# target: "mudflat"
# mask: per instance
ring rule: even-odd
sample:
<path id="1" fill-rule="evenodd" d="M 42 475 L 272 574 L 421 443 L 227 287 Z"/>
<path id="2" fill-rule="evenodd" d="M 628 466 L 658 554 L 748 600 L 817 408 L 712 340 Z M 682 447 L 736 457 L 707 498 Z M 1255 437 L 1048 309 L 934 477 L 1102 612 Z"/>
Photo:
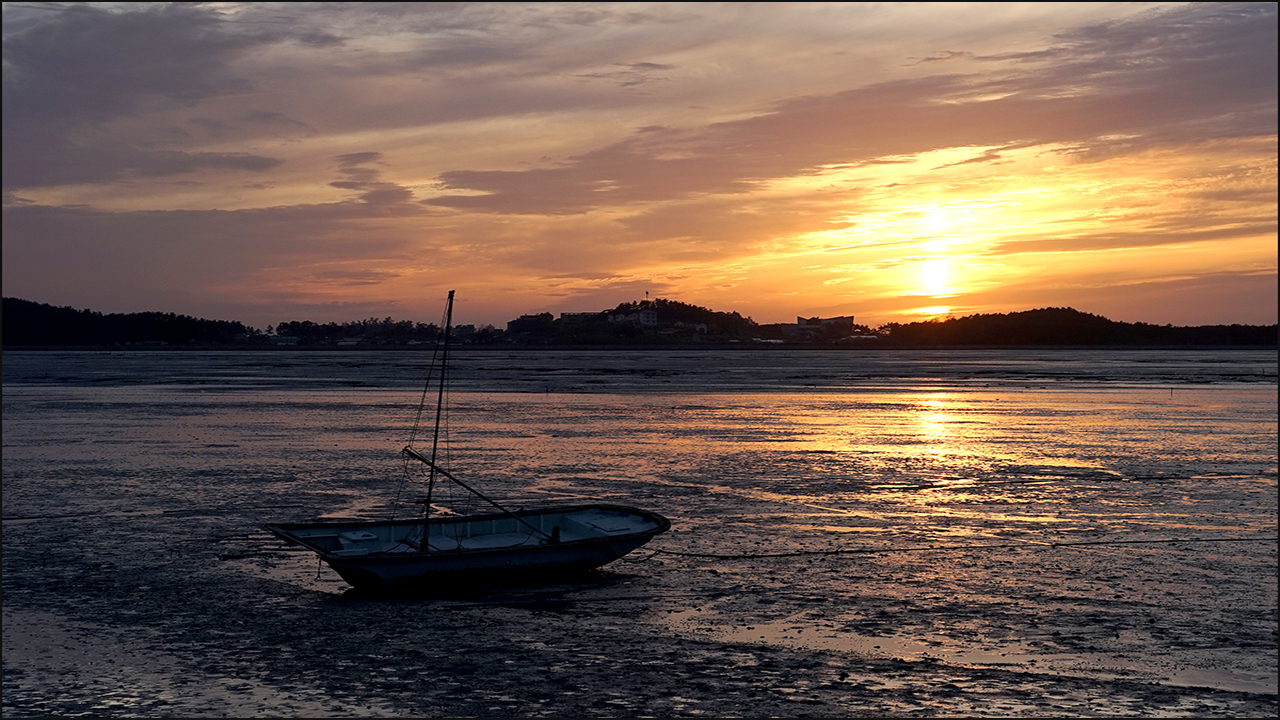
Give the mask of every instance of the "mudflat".
<path id="1" fill-rule="evenodd" d="M 1079 550 L 1002 548 L 972 555 L 946 551 L 719 562 L 659 555 L 555 585 L 443 591 L 443 597 L 359 596 L 304 554 L 269 547 L 224 515 L 174 511 L 169 513 L 45 519 L 5 524 L 4 716 L 260 717 L 409 716 L 1186 716 L 1264 717 L 1275 713 L 1273 625 L 1268 629 L 1263 609 L 1218 607 L 1239 623 L 1200 623 L 1212 602 L 1179 614 L 1151 603 L 1151 592 L 1134 586 L 1151 577 L 1147 552 L 1109 553 L 1079 569 Z M 958 563 L 1037 578 L 976 591 L 961 577 L 927 588 L 927 568 Z M 1215 595 L 1213 587 L 1186 587 L 1187 594 Z"/>
<path id="2" fill-rule="evenodd" d="M 3 713 L 5 717 L 670 716 L 1273 717 L 1277 712 L 1275 381 L 1152 388 L 1120 382 L 894 382 L 888 387 L 761 390 L 758 371 L 749 392 L 608 392 L 469 392 L 456 395 L 455 470 L 515 506 L 586 499 L 646 507 L 672 519 L 672 530 L 605 569 L 568 581 L 486 589 L 439 587 L 412 596 L 355 593 L 312 554 L 285 546 L 260 528 L 267 522 L 383 517 L 395 497 L 404 388 L 329 386 L 332 367 L 299 370 L 279 387 L 243 387 L 237 370 L 189 372 L 179 384 L 163 359 L 128 358 L 131 370 L 114 372 L 109 360 L 41 358 L 24 377 L 6 352 L 3 470 Z M 461 498 L 440 492 L 440 509 L 460 509 Z M 396 373 L 390 360 L 369 375 Z"/>

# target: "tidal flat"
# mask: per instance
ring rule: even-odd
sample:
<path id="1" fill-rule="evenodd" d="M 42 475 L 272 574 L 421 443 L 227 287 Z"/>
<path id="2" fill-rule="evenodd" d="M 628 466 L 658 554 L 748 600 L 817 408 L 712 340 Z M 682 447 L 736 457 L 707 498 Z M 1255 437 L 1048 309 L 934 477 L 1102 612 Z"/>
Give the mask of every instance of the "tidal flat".
<path id="1" fill-rule="evenodd" d="M 282 544 L 260 528 L 276 521 L 386 517 L 405 476 L 399 453 L 415 417 L 423 365 L 407 353 L 4 352 L 3 425 L 3 713 L 5 717 L 700 716 L 1272 717 L 1277 713 L 1277 392 L 1275 352 L 1134 350 L 1093 352 L 1060 349 L 897 352 L 459 352 L 458 390 L 451 395 L 447 452 L 452 470 L 513 507 L 589 499 L 646 507 L 671 518 L 673 529 L 622 560 L 574 580 L 485 589 L 441 588 L 417 595 L 356 593 L 313 555 Z M 467 511 L 465 493 L 440 491 L 440 510 Z"/>

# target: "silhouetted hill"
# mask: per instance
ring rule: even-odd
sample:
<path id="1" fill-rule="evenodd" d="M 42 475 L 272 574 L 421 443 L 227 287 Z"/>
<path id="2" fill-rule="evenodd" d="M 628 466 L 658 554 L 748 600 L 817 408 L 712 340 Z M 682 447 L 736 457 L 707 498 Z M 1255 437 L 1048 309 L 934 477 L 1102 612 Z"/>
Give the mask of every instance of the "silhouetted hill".
<path id="1" fill-rule="evenodd" d="M 1069 308 L 1046 308 L 1007 314 L 981 314 L 955 319 L 884 326 L 886 340 L 893 345 L 916 346 L 941 345 L 1185 345 L 1197 346 L 1218 345 L 1278 345 L 1277 326 L 1218 325 L 1214 326 L 1180 327 L 1118 322 Z"/>
<path id="2" fill-rule="evenodd" d="M 722 332 L 744 335 L 752 333 L 758 325 L 750 318 L 744 317 L 737 312 L 721 312 L 673 300 L 659 298 L 651 301 L 623 303 L 604 314 L 625 315 L 645 309 L 652 310 L 666 323 L 683 323 L 689 325 L 703 324 Z"/>
<path id="3" fill-rule="evenodd" d="M 736 312 L 719 312 L 686 303 L 660 299 L 622 303 L 612 309 L 585 313 L 567 313 L 556 319 L 551 313 L 523 316 L 508 322 L 504 341 L 513 343 L 533 345 L 667 345 L 697 342 L 702 343 L 749 342 L 760 326 Z"/>
<path id="4" fill-rule="evenodd" d="M 170 344 L 208 343 L 227 344 L 247 341 L 256 332 L 239 322 L 206 320 L 170 313 L 149 312 L 124 314 L 104 314 L 88 310 L 78 310 L 68 307 L 59 307 L 13 298 L 3 298 L 2 344 L 6 347 L 40 345 L 54 346 L 69 345 L 95 345 L 123 343 Z"/>

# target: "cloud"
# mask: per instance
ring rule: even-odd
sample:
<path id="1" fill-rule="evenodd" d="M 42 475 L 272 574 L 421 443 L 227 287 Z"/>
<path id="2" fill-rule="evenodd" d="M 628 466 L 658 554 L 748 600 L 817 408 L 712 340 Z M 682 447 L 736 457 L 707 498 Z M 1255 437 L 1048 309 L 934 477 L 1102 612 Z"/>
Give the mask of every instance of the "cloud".
<path id="1" fill-rule="evenodd" d="M 669 64 L 646 62 L 637 62 L 626 64 L 616 64 L 612 66 L 621 69 L 599 72 L 578 74 L 578 77 L 603 80 L 616 84 L 625 89 L 633 89 L 659 82 L 665 79 L 663 73 L 676 67 Z"/>
<path id="2" fill-rule="evenodd" d="M 383 157 L 383 153 L 372 151 L 349 153 L 341 155 L 336 158 L 340 163 L 343 169 L 352 172 L 360 165 L 367 163 L 380 161 Z"/>
<path id="3" fill-rule="evenodd" d="M 1032 281 L 1008 284 L 965 300 L 1024 309 L 1035 307 L 1068 306 L 1119 321 L 1192 326 L 1226 324 L 1275 324 L 1278 286 L 1275 269 L 1265 271 L 1211 272 L 1192 277 L 1183 276 L 1148 278 L 1133 280 L 1116 279 L 1080 284 L 1061 283 L 1047 288 L 1043 282 Z"/>
<path id="4" fill-rule="evenodd" d="M 1248 238 L 1223 267 L 1269 262 L 1256 238 L 1275 234 L 1276 7 L 1266 3 L 1135 6 L 1119 4 L 946 5 L 837 3 L 778 7 L 738 4 L 181 3 L 108 11 L 96 5 L 5 6 L 4 172 L 6 280 L 59 304 L 99 297 L 215 297 L 222 308 L 259 303 L 343 311 L 416 297 L 442 277 L 523 313 L 548 298 L 602 307 L 617 303 L 616 293 L 676 293 L 690 301 L 782 317 L 815 311 L 771 305 L 831 291 L 812 306 L 832 308 L 902 285 L 921 259 L 945 252 L 1030 268 L 1042 253 L 1089 256 L 1108 250 L 1197 246 L 1203 259 L 1233 238 Z"/>
<path id="5" fill-rule="evenodd" d="M 383 156 L 381 152 L 366 151 L 346 154 L 337 157 L 340 171 L 347 179 L 328 183 L 333 187 L 361 191 L 359 198 L 368 205 L 390 206 L 410 202 L 413 198 L 412 191 L 397 184 L 381 180 L 382 171 L 365 166 L 370 163 L 381 163 Z M 414 212 L 411 207 L 404 207 L 404 212 Z"/>
<path id="6" fill-rule="evenodd" d="M 1274 134 L 1276 111 L 1275 6 L 1265 4 L 1209 5 L 1174 9 L 1064 34 L 1049 51 L 1001 57 L 1011 68 L 995 75 L 949 74 L 878 84 L 833 94 L 787 100 L 755 116 L 688 131 L 646 129 L 621 142 L 572 157 L 556 167 L 521 170 L 450 170 L 439 176 L 445 193 L 425 203 L 483 213 L 581 213 L 604 207 L 677 199 L 708 193 L 745 193 L 767 179 L 811 174 L 829 165 L 866 163 L 954 147 L 1024 147 L 1057 145 L 1078 160 L 1091 160 L 1212 137 L 1233 138 Z M 992 151 L 968 162 L 986 162 L 999 157 Z"/>
<path id="7" fill-rule="evenodd" d="M 191 106 L 206 98 L 248 90 L 253 83 L 230 72 L 227 62 L 248 49 L 278 40 L 279 34 L 264 29 L 228 33 L 213 14 L 196 7 L 175 3 L 136 12 L 112 13 L 87 9 L 63 13 L 24 32 L 7 35 L 4 44 L 3 184 L 7 190 L 74 183 L 105 183 L 134 175 L 161 176 L 202 168 L 262 171 L 280 164 L 278 160 L 246 153 L 191 152 L 147 148 L 144 142 L 102 138 L 107 125 L 115 121 L 166 106 Z"/>
<path id="8" fill-rule="evenodd" d="M 400 273 L 382 270 L 356 269 L 358 270 L 334 270 L 317 273 L 313 276 L 318 280 L 338 282 L 343 285 L 352 286 L 375 286 L 400 276 Z"/>
<path id="9" fill-rule="evenodd" d="M 1206 227 L 1188 227 L 1189 223 L 1180 217 L 1177 222 L 1153 223 L 1145 228 L 1131 228 L 1122 232 L 1105 232 L 1093 231 L 1072 235 L 1042 237 L 1034 239 L 1016 239 L 995 243 L 985 250 L 983 254 L 1005 256 L 1023 253 L 1072 252 L 1134 248 L 1147 248 L 1253 237 L 1276 236 L 1278 228 L 1275 218 L 1258 218 L 1253 222 L 1246 222 L 1244 218 L 1233 219 L 1231 225 Z"/>
<path id="10" fill-rule="evenodd" d="M 295 127 L 310 130 L 314 130 L 311 126 L 304 122 L 290 118 L 285 113 L 258 109 L 251 109 L 243 115 L 241 119 L 246 122 L 267 125 L 281 125 L 289 127 Z"/>
<path id="11" fill-rule="evenodd" d="M 936 55 L 920 59 L 908 64 L 909 66 L 914 65 L 944 63 L 955 62 L 974 59 L 974 54 L 970 52 L 958 51 L 947 51 Z"/>
<path id="12" fill-rule="evenodd" d="M 112 308 L 155 309 L 168 306 L 203 294 L 203 302 L 245 304 L 287 287 L 300 299 L 329 298 L 333 289 L 349 286 L 353 281 L 396 277 L 409 251 L 403 231 L 366 228 L 353 235 L 351 224 L 382 216 L 382 208 L 362 201 L 238 211 L 163 211 L 114 213 L 85 208 L 31 206 L 7 207 L 2 219 L 5 237 L 41 238 L 41 242 L 3 243 L 5 293 L 23 298 L 67 298 L 67 302 L 108 310 Z"/>

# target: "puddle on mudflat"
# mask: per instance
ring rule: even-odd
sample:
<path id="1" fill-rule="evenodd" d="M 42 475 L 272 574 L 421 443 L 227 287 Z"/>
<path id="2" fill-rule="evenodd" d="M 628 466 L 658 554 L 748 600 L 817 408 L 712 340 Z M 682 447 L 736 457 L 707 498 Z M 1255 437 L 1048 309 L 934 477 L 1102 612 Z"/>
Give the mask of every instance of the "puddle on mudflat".
<path id="1" fill-rule="evenodd" d="M 1225 669 L 1214 669 L 1192 668 L 1174 672 L 1170 679 L 1165 684 L 1193 687 L 1210 687 L 1219 689 L 1243 692 L 1276 694 L 1278 688 L 1277 673 L 1249 672 Z"/>
<path id="2" fill-rule="evenodd" d="M 1245 670 L 1195 668 L 1170 670 L 1167 663 L 1120 658 L 1108 653 L 1043 653 L 1022 642 L 998 644 L 986 647 L 960 646 L 953 640 L 934 637 L 872 636 L 833 632 L 811 626 L 804 620 L 793 619 L 711 630 L 705 608 L 669 614 L 663 624 L 686 629 L 696 625 L 718 642 L 771 645 L 805 650 L 851 654 L 859 657 L 939 662 L 951 665 L 980 668 L 1009 667 L 1024 672 L 1111 679 L 1126 678 L 1166 685 L 1212 688 L 1231 691 L 1273 694 L 1277 692 L 1277 674 Z"/>

